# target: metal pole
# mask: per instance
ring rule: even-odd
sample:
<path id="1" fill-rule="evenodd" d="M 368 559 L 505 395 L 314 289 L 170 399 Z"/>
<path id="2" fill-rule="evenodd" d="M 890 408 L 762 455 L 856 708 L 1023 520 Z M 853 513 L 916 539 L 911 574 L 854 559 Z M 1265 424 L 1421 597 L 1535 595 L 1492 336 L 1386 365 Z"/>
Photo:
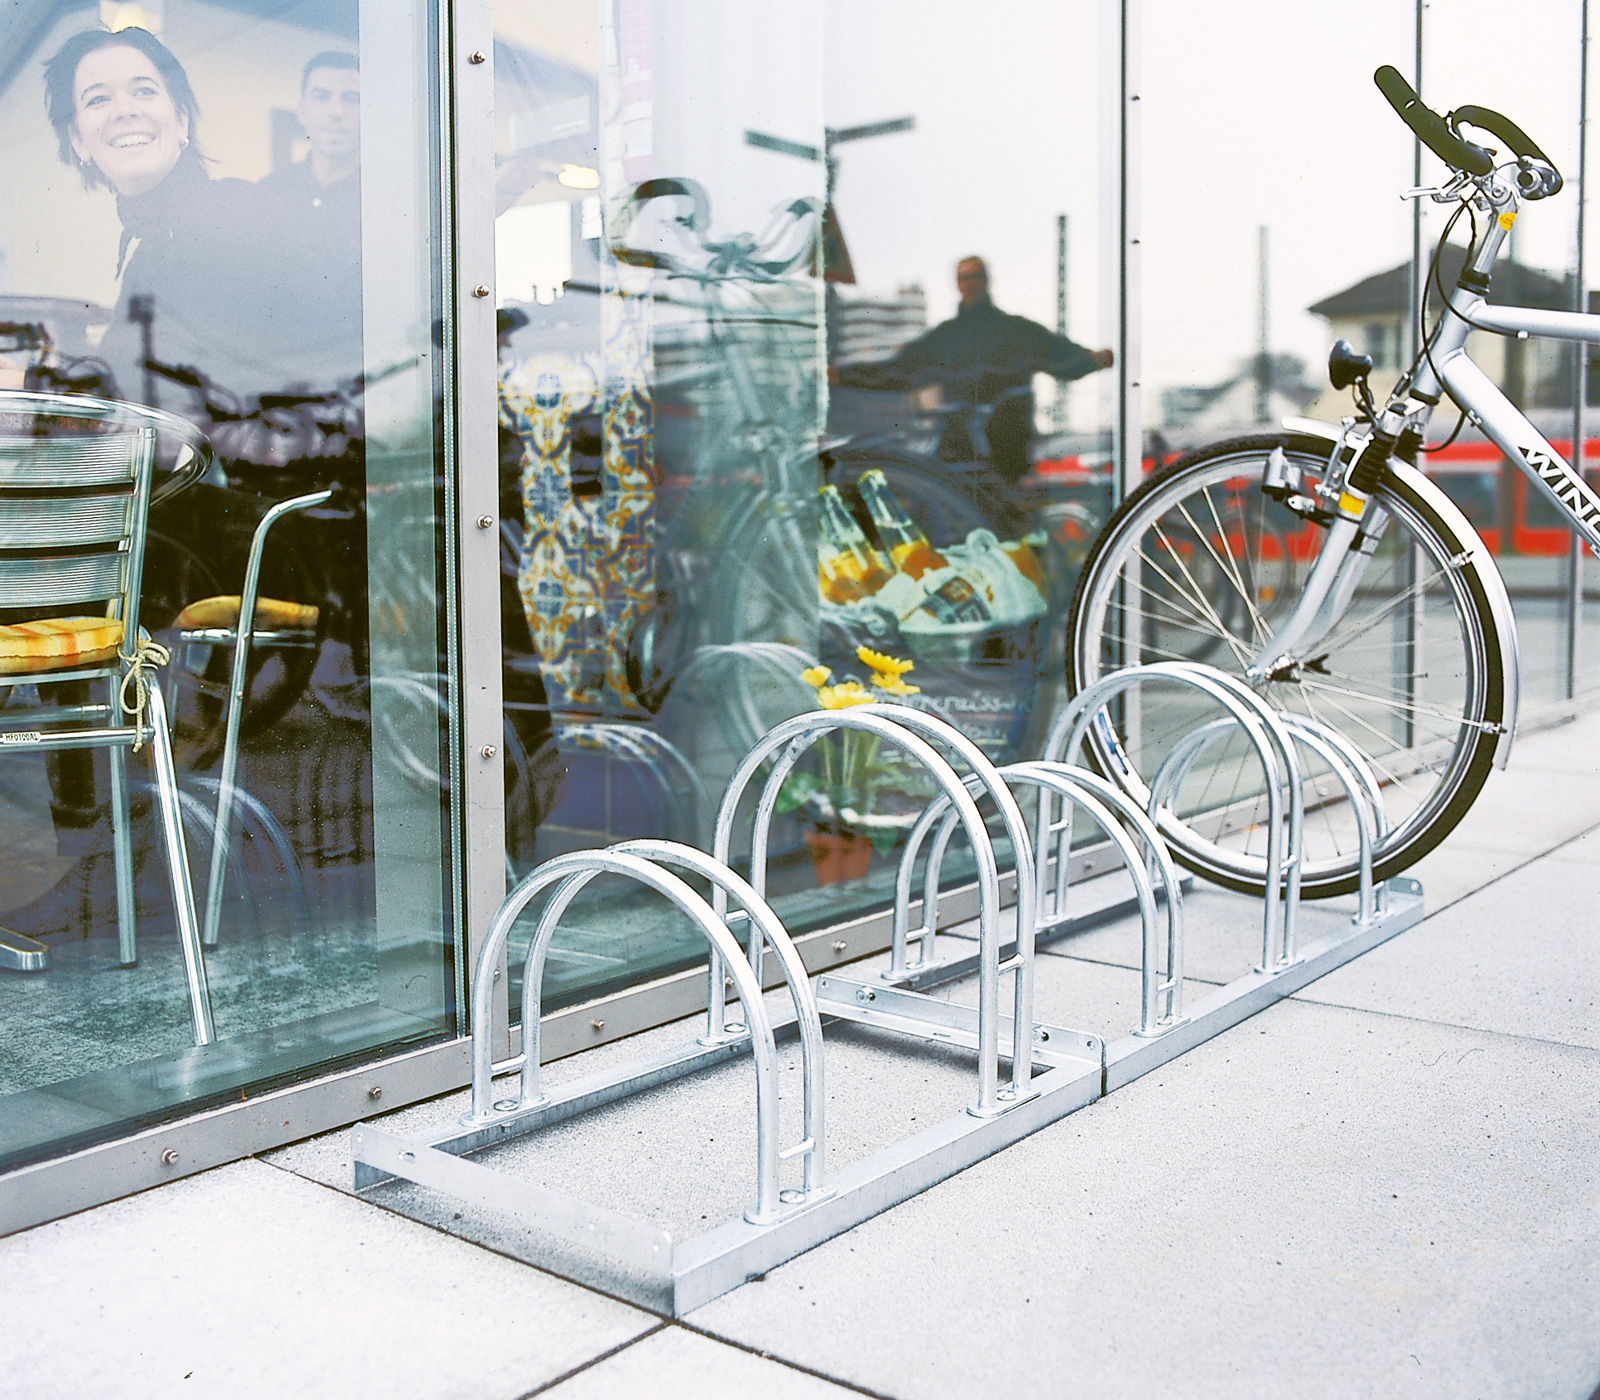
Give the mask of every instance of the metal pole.
<path id="1" fill-rule="evenodd" d="M 1425 271 L 1422 258 L 1422 199 L 1412 200 L 1411 219 L 1411 254 L 1408 276 L 1409 327 L 1405 351 L 1408 364 L 1420 353 L 1423 334 L 1422 319 L 1425 294 Z M 1418 93 L 1422 93 L 1424 0 L 1416 0 L 1414 26 L 1414 60 L 1413 87 Z M 1421 141 L 1413 140 L 1412 188 L 1420 187 L 1422 181 Z"/>
<path id="2" fill-rule="evenodd" d="M 1405 702 L 1399 720 L 1399 740 L 1406 750 L 1416 743 L 1415 711 L 1416 681 L 1421 665 L 1420 642 L 1423 632 L 1425 599 L 1415 585 L 1427 567 L 1419 545 L 1413 544 L 1402 563 L 1402 583 L 1412 601 L 1396 615 L 1395 658 L 1400 692 Z M 1407 364 L 1413 362 L 1420 352 L 1424 337 L 1423 314 L 1427 289 L 1422 236 L 1422 200 L 1412 200 L 1411 223 L 1411 255 L 1408 268 L 1407 327 L 1403 337 L 1397 336 L 1397 349 L 1405 348 Z M 1415 0 L 1413 87 L 1422 92 L 1424 0 Z M 1413 139 L 1412 186 L 1422 185 L 1422 142 Z"/>
<path id="3" fill-rule="evenodd" d="M 1068 216 L 1064 213 L 1057 216 L 1056 301 L 1056 330 L 1058 335 L 1067 336 L 1067 310 Z M 1057 380 L 1055 384 L 1052 408 L 1053 426 L 1057 432 L 1064 432 L 1068 425 L 1068 401 L 1069 383 Z"/>
<path id="4" fill-rule="evenodd" d="M 1255 421 L 1266 424 L 1270 419 L 1270 390 L 1271 386 L 1269 306 L 1269 228 L 1262 224 L 1258 229 L 1258 348 L 1256 364 L 1256 394 Z"/>
<path id="5" fill-rule="evenodd" d="M 1580 0 L 1580 45 L 1579 136 L 1577 185 L 1576 245 L 1573 310 L 1585 311 L 1585 200 L 1586 188 L 1588 0 Z M 1567 602 L 1565 622 L 1566 644 L 1565 692 L 1568 699 L 1575 698 L 1579 687 L 1580 648 L 1584 594 L 1584 544 L 1578 532 L 1570 532 L 1565 581 Z M 1586 430 L 1586 413 L 1588 346 L 1582 342 L 1573 343 L 1574 356 L 1572 438 L 1572 460 L 1574 468 L 1582 473 Z"/>
<path id="6" fill-rule="evenodd" d="M 1115 337 L 1114 401 L 1111 426 L 1112 469 L 1110 506 L 1114 508 L 1143 481 L 1140 312 L 1141 258 L 1140 114 L 1141 0 L 1101 0 L 1102 88 L 1113 148 L 1103 154 L 1103 266 L 1110 295 L 1103 305 Z M 1133 665 L 1142 660 L 1142 630 L 1138 609 L 1127 605 L 1127 598 L 1138 598 L 1141 584 L 1138 560 L 1131 561 L 1122 580 L 1122 665 Z M 1130 751 L 1137 755 L 1142 727 L 1138 691 L 1122 693 L 1115 717 Z"/>

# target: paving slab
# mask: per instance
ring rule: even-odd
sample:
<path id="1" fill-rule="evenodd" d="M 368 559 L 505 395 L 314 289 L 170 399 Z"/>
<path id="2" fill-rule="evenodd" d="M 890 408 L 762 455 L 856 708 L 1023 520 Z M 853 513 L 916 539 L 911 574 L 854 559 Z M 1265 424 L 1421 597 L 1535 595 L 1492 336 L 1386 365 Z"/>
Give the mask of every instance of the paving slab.
<path id="1" fill-rule="evenodd" d="M 246 1160 L 0 1240 L 0 1279 L 18 1319 L 0 1346 L 0 1393 L 8 1400 L 141 1400 L 145 1397 L 256 1397 L 342 1400 L 453 1397 L 512 1400 L 655 1327 L 656 1318 L 256 1161 Z"/>
<path id="2" fill-rule="evenodd" d="M 677 1326 L 666 1326 L 540 1394 L 550 1400 L 665 1400 L 702 1400 L 711 1395 L 745 1395 L 767 1400 L 838 1400 L 861 1393 L 783 1364 Z"/>
<path id="3" fill-rule="evenodd" d="M 693 1313 L 689 1321 L 720 1336 L 902 1400 L 996 1394 L 1212 1397 L 1523 1396 L 1588 1398 L 1600 1376 L 1600 1173 L 1594 1152 L 1600 1056 L 1594 1052 L 1290 1000 L 1113 1095 Z"/>
<path id="4" fill-rule="evenodd" d="M 1566 847 L 1524 866 L 1301 991 L 1303 999 L 1600 1049 L 1600 947 L 1595 910 L 1600 907 L 1600 841 L 1582 846 L 1583 859 L 1565 859 Z"/>

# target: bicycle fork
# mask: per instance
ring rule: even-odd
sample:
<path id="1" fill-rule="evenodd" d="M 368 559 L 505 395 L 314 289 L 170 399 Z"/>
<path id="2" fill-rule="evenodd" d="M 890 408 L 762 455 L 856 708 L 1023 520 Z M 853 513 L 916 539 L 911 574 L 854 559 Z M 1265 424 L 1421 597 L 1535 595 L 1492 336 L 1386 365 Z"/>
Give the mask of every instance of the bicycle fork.
<path id="1" fill-rule="evenodd" d="M 1246 667 L 1246 678 L 1257 688 L 1271 681 L 1295 681 L 1303 670 L 1318 671 L 1322 658 L 1311 654 L 1345 613 L 1388 524 L 1388 516 L 1375 499 L 1346 486 L 1340 491 L 1336 515 L 1330 524 L 1321 549 L 1292 610 L 1273 637 L 1268 639 Z M 1275 448 L 1268 464 L 1268 481 L 1272 479 L 1274 460 L 1282 471 L 1283 449 Z"/>

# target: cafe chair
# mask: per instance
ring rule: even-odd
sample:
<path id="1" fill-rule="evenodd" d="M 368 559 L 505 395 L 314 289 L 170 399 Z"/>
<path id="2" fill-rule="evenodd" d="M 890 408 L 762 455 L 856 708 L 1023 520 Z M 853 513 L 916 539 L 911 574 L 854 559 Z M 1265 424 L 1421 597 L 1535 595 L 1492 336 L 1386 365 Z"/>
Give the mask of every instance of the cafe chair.
<path id="1" fill-rule="evenodd" d="M 0 626 L 0 690 L 11 691 L 11 702 L 0 710 L 0 756 L 73 749 L 107 749 L 120 960 L 127 967 L 137 959 L 132 840 L 128 800 L 128 755 L 149 745 L 155 769 L 159 814 L 196 1045 L 216 1039 L 196 918 L 164 700 L 152 673 L 168 656 L 139 626 L 138 614 L 148 511 L 152 501 L 183 490 L 205 474 L 212 460 L 208 442 L 190 423 L 158 410 L 85 396 L 0 390 L 0 616 L 26 619 Z M 153 495 L 157 448 L 163 441 L 179 445 L 179 466 Z M 65 697 L 51 692 L 77 682 Z M 36 966 L 48 960 L 27 949 Z"/>
<path id="2" fill-rule="evenodd" d="M 324 504 L 334 495 L 330 488 L 280 502 L 267 510 L 253 534 L 241 594 L 201 599 L 186 606 L 174 621 L 178 643 L 186 649 L 219 646 L 233 650 L 230 682 L 224 701 L 225 731 L 202 940 L 208 950 L 218 945 L 225 878 L 229 864 L 241 721 L 249 687 L 249 658 L 252 647 L 305 648 L 319 645 L 319 607 L 259 596 L 260 575 L 268 534 L 283 517 Z"/>

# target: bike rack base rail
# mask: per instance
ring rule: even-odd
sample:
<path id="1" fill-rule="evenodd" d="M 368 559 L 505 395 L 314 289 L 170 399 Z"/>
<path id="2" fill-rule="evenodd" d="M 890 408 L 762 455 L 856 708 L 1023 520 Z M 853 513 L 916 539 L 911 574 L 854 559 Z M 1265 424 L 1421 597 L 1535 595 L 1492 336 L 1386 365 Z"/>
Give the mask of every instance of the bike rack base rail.
<path id="1" fill-rule="evenodd" d="M 1312 982 L 1420 922 L 1425 915 L 1421 884 L 1407 877 L 1393 877 L 1387 882 L 1388 910 L 1366 924 L 1355 921 L 1346 929 L 1304 944 L 1294 962 L 1269 971 L 1256 968 L 1186 1006 L 1184 1021 L 1157 1037 L 1145 1037 L 1136 1032 L 1109 1042 L 1105 1055 L 1105 1092 L 1112 1092 L 1296 992 Z"/>
<path id="2" fill-rule="evenodd" d="M 1030 1097 L 990 1118 L 962 1112 L 829 1174 L 827 1193 L 796 1205 L 777 1221 L 759 1225 L 739 1216 L 690 1239 L 675 1242 L 668 1231 L 469 1159 L 469 1155 L 749 1053 L 747 1034 L 715 1047 L 685 1047 L 575 1082 L 537 1106 L 477 1127 L 454 1124 L 414 1139 L 365 1123 L 352 1130 L 358 1193 L 398 1180 L 416 1183 L 482 1209 L 509 1216 L 620 1268 L 579 1269 L 539 1240 L 497 1235 L 494 1246 L 540 1268 L 598 1286 L 631 1302 L 678 1317 L 992 1155 L 1102 1097 L 1104 1046 L 1099 1037 L 1046 1027 L 1036 1047 Z M 969 1012 L 970 1026 L 954 1016 L 947 1036 L 923 1025 L 916 1033 L 928 1041 L 977 1047 L 976 1016 L 966 1007 L 847 979 L 824 977 L 840 1002 L 825 994 L 817 1004 L 824 1015 L 839 1016 L 841 1006 L 856 1007 L 854 988 L 870 991 L 885 1009 L 897 998 L 915 999 L 917 1016 L 861 1008 L 849 1019 L 901 1032 L 931 1014 Z M 795 1022 L 774 1022 L 777 1039 L 794 1038 Z"/>

